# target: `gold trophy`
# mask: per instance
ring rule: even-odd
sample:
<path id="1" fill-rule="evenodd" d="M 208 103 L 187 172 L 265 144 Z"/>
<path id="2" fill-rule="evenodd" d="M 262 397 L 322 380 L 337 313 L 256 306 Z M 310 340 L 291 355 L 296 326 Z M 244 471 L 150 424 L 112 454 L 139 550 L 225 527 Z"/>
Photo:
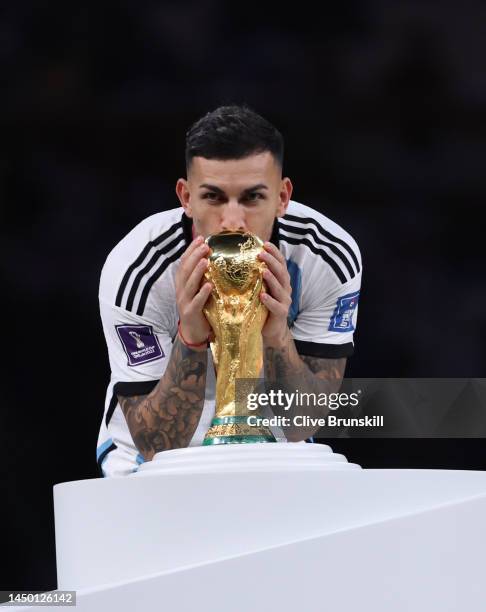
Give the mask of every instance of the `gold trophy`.
<path id="1" fill-rule="evenodd" d="M 258 379 L 263 365 L 263 345 L 261 331 L 269 312 L 259 299 L 259 294 L 264 288 L 262 274 L 265 264 L 256 257 L 263 249 L 263 242 L 253 234 L 238 232 L 223 232 L 207 237 L 206 242 L 210 248 L 209 263 L 205 276 L 214 286 L 212 293 L 204 309 L 205 314 L 214 332 L 215 340 L 210 344 L 216 371 L 216 398 L 215 415 L 202 445 L 211 445 L 233 443 L 277 442 L 269 429 L 260 425 L 248 425 L 249 415 L 260 416 L 253 411 L 249 411 L 244 403 L 236 401 L 236 379 Z"/>

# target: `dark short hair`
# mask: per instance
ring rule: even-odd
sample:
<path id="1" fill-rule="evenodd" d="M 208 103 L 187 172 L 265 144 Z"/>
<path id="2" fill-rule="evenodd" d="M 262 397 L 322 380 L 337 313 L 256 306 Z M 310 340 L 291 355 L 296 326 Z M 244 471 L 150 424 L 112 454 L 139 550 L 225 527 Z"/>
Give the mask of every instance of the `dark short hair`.
<path id="1" fill-rule="evenodd" d="M 272 124 L 247 106 L 231 105 L 229 106 L 221 106 L 208 113 L 192 125 L 186 135 L 186 145 L 185 154 L 187 171 L 189 169 L 193 158 L 199 156 L 207 159 L 226 160 L 242 159 L 251 155 L 268 151 L 273 155 L 278 164 L 282 167 L 284 146 L 282 135 Z"/>

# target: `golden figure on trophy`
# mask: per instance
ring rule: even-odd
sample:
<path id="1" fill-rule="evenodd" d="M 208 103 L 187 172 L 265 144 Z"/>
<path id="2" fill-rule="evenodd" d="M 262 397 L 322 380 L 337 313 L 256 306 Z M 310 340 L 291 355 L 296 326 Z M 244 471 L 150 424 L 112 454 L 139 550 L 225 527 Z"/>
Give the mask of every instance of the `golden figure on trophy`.
<path id="1" fill-rule="evenodd" d="M 248 425 L 247 418 L 255 412 L 248 411 L 242 403 L 236 401 L 236 379 L 259 379 L 263 363 L 263 345 L 261 332 L 267 316 L 267 310 L 259 298 L 260 292 L 265 289 L 262 274 L 265 264 L 257 258 L 263 247 L 263 242 L 253 234 L 238 232 L 224 232 L 207 237 L 206 241 L 210 248 L 209 263 L 205 276 L 215 286 L 203 312 L 214 330 L 215 340 L 210 344 L 216 371 L 216 398 L 215 415 L 202 445 L 231 443 L 276 442 L 275 438 L 267 427 Z"/>

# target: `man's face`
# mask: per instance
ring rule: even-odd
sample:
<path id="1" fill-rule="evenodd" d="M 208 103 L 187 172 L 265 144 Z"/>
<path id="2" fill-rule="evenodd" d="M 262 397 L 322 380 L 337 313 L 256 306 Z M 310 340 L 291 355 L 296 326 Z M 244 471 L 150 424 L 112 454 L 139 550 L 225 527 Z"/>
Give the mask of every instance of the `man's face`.
<path id="1" fill-rule="evenodd" d="M 281 169 L 270 152 L 256 154 L 237 160 L 215 160 L 198 157 L 193 158 L 187 179 L 178 179 L 176 192 L 187 215 L 192 218 L 196 235 L 208 236 L 226 230 L 251 232 L 264 240 L 270 240 L 274 219 L 285 214 L 292 191 L 291 179 L 281 177 Z"/>

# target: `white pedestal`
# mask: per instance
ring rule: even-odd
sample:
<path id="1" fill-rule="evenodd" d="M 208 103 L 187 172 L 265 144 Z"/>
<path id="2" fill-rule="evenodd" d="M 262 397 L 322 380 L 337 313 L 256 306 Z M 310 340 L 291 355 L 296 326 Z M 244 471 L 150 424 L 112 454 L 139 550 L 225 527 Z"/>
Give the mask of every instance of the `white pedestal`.
<path id="1" fill-rule="evenodd" d="M 483 555 L 486 542 L 486 472 L 425 470 L 363 470 L 321 445 L 299 444 L 257 444 L 192 448 L 162 453 L 132 476 L 65 483 L 55 486 L 56 539 L 59 589 L 76 589 L 79 611 L 223 611 L 227 612 L 316 610 L 378 612 L 483 612 L 486 604 Z"/>

